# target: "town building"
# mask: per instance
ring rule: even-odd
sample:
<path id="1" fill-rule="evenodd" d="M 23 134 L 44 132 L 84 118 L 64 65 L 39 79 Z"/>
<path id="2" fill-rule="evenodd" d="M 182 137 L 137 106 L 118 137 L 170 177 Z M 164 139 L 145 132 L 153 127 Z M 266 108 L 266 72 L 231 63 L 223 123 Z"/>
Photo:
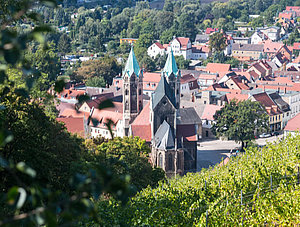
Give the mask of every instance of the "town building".
<path id="1" fill-rule="evenodd" d="M 258 60 L 261 55 L 263 54 L 264 46 L 263 44 L 238 44 L 234 43 L 232 46 L 232 57 L 233 57 L 241 61 L 249 61 Z"/>

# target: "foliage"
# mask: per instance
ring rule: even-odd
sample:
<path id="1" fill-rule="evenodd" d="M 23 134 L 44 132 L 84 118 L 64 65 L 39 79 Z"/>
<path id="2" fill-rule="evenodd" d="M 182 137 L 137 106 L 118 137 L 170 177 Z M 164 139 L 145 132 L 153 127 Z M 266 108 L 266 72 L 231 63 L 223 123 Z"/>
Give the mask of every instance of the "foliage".
<path id="1" fill-rule="evenodd" d="M 253 102 L 249 100 L 237 102 L 236 100 L 232 100 L 231 102 L 226 104 L 221 110 L 217 111 L 214 117 L 215 123 L 212 128 L 214 134 L 218 137 L 225 137 L 236 141 L 241 143 L 241 150 L 243 151 L 248 142 L 255 139 L 255 132 L 260 132 L 268 130 L 268 117 L 263 107 L 257 102 Z"/>
<path id="2" fill-rule="evenodd" d="M 226 47 L 227 46 L 226 43 L 226 39 L 223 33 L 219 32 L 216 32 L 210 36 L 209 41 L 209 46 L 210 50 L 219 52 L 223 51 Z"/>
<path id="3" fill-rule="evenodd" d="M 275 225 L 291 225 L 300 221 L 298 216 L 300 204 L 299 183 L 297 184 L 299 178 L 297 166 L 299 162 L 300 135 L 290 137 L 277 144 L 269 144 L 260 151 L 256 148 L 247 150 L 243 155 L 232 157 L 226 165 L 218 165 L 213 168 L 203 170 L 199 173 L 189 173 L 183 177 L 160 182 L 159 186 L 155 189 L 149 187 L 143 190 L 130 200 L 130 203 L 123 207 L 116 201 L 100 201 L 98 206 L 101 219 L 101 225 L 106 226 L 120 225 L 125 226 L 214 226 L 240 226 L 242 221 L 245 226 Z M 243 195 L 241 203 L 241 194 Z"/>
<path id="4" fill-rule="evenodd" d="M 146 142 L 137 137 L 133 138 L 129 137 L 120 138 L 118 137 L 111 140 L 106 143 L 102 143 L 97 148 L 95 152 L 97 158 L 101 163 L 104 159 L 106 163 L 109 167 L 111 164 L 111 169 L 113 169 L 115 174 L 120 175 L 130 175 L 131 179 L 131 183 L 135 186 L 137 190 L 141 190 L 149 185 L 153 187 L 157 185 L 158 181 L 164 179 L 164 173 L 161 169 L 153 168 L 148 161 L 150 149 Z M 122 162 L 111 162 L 112 157 Z"/>
<path id="5" fill-rule="evenodd" d="M 48 74 L 49 80 L 51 81 L 55 80 L 58 75 L 59 74 L 61 65 L 60 64 L 60 60 L 58 56 L 56 48 L 54 43 L 49 43 L 45 46 L 40 44 L 35 52 L 33 51 L 28 51 L 25 56 L 26 60 L 27 60 L 31 63 L 32 67 L 36 69 L 41 72 Z"/>
<path id="6" fill-rule="evenodd" d="M 69 53 L 71 50 L 71 41 L 70 37 L 66 34 L 62 34 L 58 42 L 58 51 L 63 54 Z"/>
<path id="7" fill-rule="evenodd" d="M 76 75 L 77 80 L 86 80 L 92 77 L 97 77 L 102 78 L 104 79 L 106 84 L 111 84 L 114 77 L 121 73 L 121 67 L 113 57 L 106 56 L 97 60 L 91 60 L 83 62 L 82 61 L 81 67 L 77 69 L 75 73 Z"/>
<path id="8" fill-rule="evenodd" d="M 177 65 L 179 69 L 188 69 L 188 68 L 190 61 L 191 60 L 185 60 L 183 56 L 175 56 L 175 58 Z"/>
<path id="9" fill-rule="evenodd" d="M 85 86 L 94 87 L 103 87 L 101 88 L 105 87 L 106 84 L 104 79 L 103 77 L 99 77 L 95 76 L 96 77 L 92 77 L 88 78 L 85 84 L 87 85 Z"/>

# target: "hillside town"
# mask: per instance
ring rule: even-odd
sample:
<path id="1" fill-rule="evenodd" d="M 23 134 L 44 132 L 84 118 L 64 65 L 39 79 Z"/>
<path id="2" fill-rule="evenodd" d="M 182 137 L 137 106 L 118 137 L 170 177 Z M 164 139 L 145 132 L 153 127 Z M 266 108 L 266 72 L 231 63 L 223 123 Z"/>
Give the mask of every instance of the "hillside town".
<path id="1" fill-rule="evenodd" d="M 203 34 L 198 34 L 193 44 L 188 37 L 174 37 L 168 45 L 155 42 L 148 48 L 148 55 L 153 58 L 159 55 L 168 55 L 165 65 L 161 72 L 148 72 L 143 70 L 138 63 L 134 53 L 134 39 L 126 39 L 122 41 L 131 43 L 132 47 L 122 74 L 115 76 L 109 88 L 95 88 L 70 82 L 63 92 L 56 95 L 60 102 L 58 106 L 60 112 L 58 120 L 64 122 L 70 132 L 77 133 L 85 138 L 91 138 L 99 136 L 106 138 L 112 138 L 107 126 L 108 118 L 114 122 L 112 129 L 113 137 L 137 136 L 146 141 L 152 148 L 151 156 L 153 164 L 162 167 L 169 176 L 197 170 L 197 143 L 201 144 L 202 141 L 216 139 L 211 129 L 214 122 L 214 114 L 226 104 L 234 100 L 238 102 L 248 100 L 259 102 L 268 115 L 270 130 L 262 135 L 255 135 L 258 137 L 299 132 L 300 112 L 300 64 L 299 51 L 300 43 L 289 46 L 284 43 L 283 38 L 289 35 L 288 31 L 290 27 L 297 27 L 297 18 L 300 13 L 300 7 L 286 7 L 286 10 L 279 14 L 278 21 L 282 25 L 281 29 L 277 26 L 258 28 L 250 37 L 242 36 L 246 34 L 242 31 L 240 37 L 235 36 L 237 31 L 225 32 L 210 28 L 206 29 Z M 225 56 L 233 57 L 240 62 L 239 67 L 234 67 L 230 64 L 210 62 L 205 66 L 201 65 L 202 61 L 212 55 L 209 40 L 214 33 L 221 33 L 226 39 Z M 174 56 L 182 56 L 187 60 L 198 61 L 190 63 L 189 69 L 179 69 Z M 114 107 L 103 110 L 96 110 L 99 103 L 106 99 L 113 100 Z M 78 104 L 76 98 L 83 94 L 91 96 L 91 100 Z M 89 118 L 97 119 L 97 124 Z M 173 160 L 183 160 L 180 164 Z"/>
<path id="2" fill-rule="evenodd" d="M 299 226 L 300 220 L 300 54 L 300 0 L 24 0 L 8 0 L 1 3 L 0 12 L 0 226 L 10 227 L 25 226 L 189 226 Z"/>

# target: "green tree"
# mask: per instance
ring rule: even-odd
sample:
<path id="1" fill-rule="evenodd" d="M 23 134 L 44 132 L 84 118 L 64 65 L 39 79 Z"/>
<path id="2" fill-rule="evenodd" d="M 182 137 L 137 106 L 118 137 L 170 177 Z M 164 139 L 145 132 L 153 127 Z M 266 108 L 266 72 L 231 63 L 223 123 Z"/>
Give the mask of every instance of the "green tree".
<path id="1" fill-rule="evenodd" d="M 85 83 L 87 85 L 85 86 L 96 87 L 102 87 L 102 88 L 106 86 L 105 79 L 104 81 L 103 77 L 99 77 L 95 76 L 95 77 L 88 78 Z"/>
<path id="2" fill-rule="evenodd" d="M 32 67 L 44 73 L 48 74 L 49 80 L 51 81 L 55 80 L 57 76 L 60 71 L 61 66 L 60 64 L 60 60 L 57 54 L 57 51 L 54 44 L 53 43 L 49 43 L 47 48 L 45 49 L 44 50 L 44 45 L 39 45 L 35 53 L 27 52 L 25 57 L 32 65 Z"/>
<path id="3" fill-rule="evenodd" d="M 175 59 L 179 69 L 188 69 L 189 63 L 190 65 L 190 60 L 185 60 L 183 56 L 175 56 Z"/>
<path id="4" fill-rule="evenodd" d="M 71 40 L 69 36 L 65 33 L 64 33 L 60 38 L 58 42 L 58 51 L 62 53 L 63 54 L 65 54 L 71 52 Z"/>
<path id="5" fill-rule="evenodd" d="M 130 175 L 132 184 L 139 190 L 145 188 L 149 185 L 153 187 L 158 185 L 158 181 L 165 179 L 164 172 L 160 169 L 156 168 L 152 168 L 151 164 L 148 161 L 150 149 L 146 142 L 137 137 L 128 137 L 120 138 L 118 137 L 111 140 L 106 143 L 102 143 L 96 150 L 96 158 L 101 161 L 105 160 L 108 165 L 112 165 L 112 168 L 116 174 L 121 175 Z M 112 158 L 122 161 L 122 165 L 120 162 L 111 163 L 110 160 Z"/>
<path id="6" fill-rule="evenodd" d="M 106 56 L 104 57 L 103 57 L 98 60 L 91 60 L 83 62 L 79 68 L 75 72 L 77 80 L 81 81 L 82 80 L 86 80 L 92 77 L 101 77 L 105 79 L 106 84 L 111 84 L 114 77 L 120 74 L 121 72 L 121 67 L 117 62 L 115 58 L 107 56 Z"/>
<path id="7" fill-rule="evenodd" d="M 210 36 L 209 41 L 209 46 L 210 50 L 212 50 L 213 52 L 217 51 L 215 52 L 220 52 L 224 50 L 225 49 L 227 44 L 226 43 L 226 39 L 223 33 L 219 32 L 216 32 Z"/>
<path id="8" fill-rule="evenodd" d="M 257 102 L 253 102 L 249 100 L 245 101 L 238 102 L 234 100 L 224 106 L 221 110 L 217 111 L 214 117 L 215 123 L 212 128 L 214 133 L 217 137 L 225 137 L 236 141 L 237 142 L 241 142 L 241 150 L 244 150 L 245 147 L 247 147 L 247 143 L 255 139 L 255 132 L 260 132 L 268 129 L 268 117 L 263 107 Z"/>

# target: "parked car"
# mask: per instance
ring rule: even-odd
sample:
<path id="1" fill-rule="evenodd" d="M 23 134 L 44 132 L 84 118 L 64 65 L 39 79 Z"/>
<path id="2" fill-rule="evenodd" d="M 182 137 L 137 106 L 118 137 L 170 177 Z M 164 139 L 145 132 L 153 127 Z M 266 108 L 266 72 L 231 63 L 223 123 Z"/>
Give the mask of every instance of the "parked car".
<path id="1" fill-rule="evenodd" d="M 267 133 L 264 133 L 258 136 L 261 138 L 266 138 L 271 137 L 271 134 Z"/>

